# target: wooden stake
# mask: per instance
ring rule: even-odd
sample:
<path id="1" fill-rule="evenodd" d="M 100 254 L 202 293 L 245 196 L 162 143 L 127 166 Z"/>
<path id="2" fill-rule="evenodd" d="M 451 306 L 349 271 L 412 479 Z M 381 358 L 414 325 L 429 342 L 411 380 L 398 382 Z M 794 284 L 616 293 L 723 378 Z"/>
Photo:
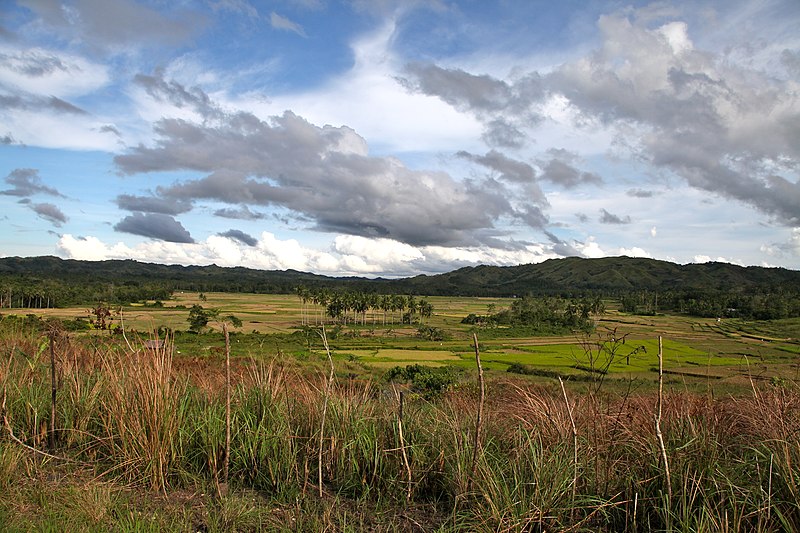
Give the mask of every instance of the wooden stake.
<path id="1" fill-rule="evenodd" d="M 672 499 L 671 478 L 668 459 L 661 429 L 662 406 L 663 396 L 663 357 L 662 338 L 660 335 L 658 339 L 659 343 L 658 357 L 659 367 L 659 383 L 657 409 L 655 420 L 655 428 L 659 446 L 661 453 L 665 471 L 668 499 L 668 505 L 671 506 Z"/>
<path id="2" fill-rule="evenodd" d="M 473 480 L 476 476 L 478 455 L 481 441 L 481 435 L 482 419 L 485 397 L 485 387 L 483 371 L 480 359 L 479 345 L 477 335 L 473 332 L 473 337 L 475 353 L 476 363 L 478 370 L 478 378 L 480 393 L 475 429 L 471 474 L 468 481 L 467 492 L 471 492 Z"/>
<path id="3" fill-rule="evenodd" d="M 407 490 L 406 497 L 407 501 L 411 501 L 412 491 L 412 473 L 406 451 L 403 430 L 403 415 L 404 391 L 399 391 L 399 405 L 398 428 L 398 432 L 400 443 L 400 445 L 403 461 L 407 476 Z"/>
<path id="4" fill-rule="evenodd" d="M 572 408 L 568 400 L 564 384 L 562 378 L 558 377 L 565 403 L 568 411 L 573 437 L 573 461 L 574 467 L 572 487 L 572 497 L 573 509 L 576 497 L 578 473 L 578 437 L 573 415 Z"/>
<path id="5" fill-rule="evenodd" d="M 322 417 L 320 427 L 320 431 L 318 457 L 318 471 L 319 497 L 322 498 L 323 494 L 322 471 L 322 462 L 325 422 L 330 393 L 335 375 L 332 357 L 326 335 L 324 324 L 321 328 L 320 335 L 323 341 L 330 367 L 330 371 L 325 390 L 323 405 Z"/>
<path id="6" fill-rule="evenodd" d="M 51 330 L 49 334 L 51 366 L 51 402 L 50 425 L 50 431 L 48 437 L 48 443 L 50 450 L 55 450 L 56 432 L 56 411 L 57 389 L 56 370 L 55 353 L 55 349 L 54 345 L 55 341 L 55 331 Z"/>
<path id="7" fill-rule="evenodd" d="M 231 447 L 231 382 L 230 359 L 230 344 L 229 333 L 227 328 L 227 324 L 223 322 L 222 326 L 225 339 L 226 355 L 226 429 L 225 452 L 223 467 L 223 482 L 219 490 L 220 496 L 224 496 L 227 491 L 229 476 L 229 467 Z"/>

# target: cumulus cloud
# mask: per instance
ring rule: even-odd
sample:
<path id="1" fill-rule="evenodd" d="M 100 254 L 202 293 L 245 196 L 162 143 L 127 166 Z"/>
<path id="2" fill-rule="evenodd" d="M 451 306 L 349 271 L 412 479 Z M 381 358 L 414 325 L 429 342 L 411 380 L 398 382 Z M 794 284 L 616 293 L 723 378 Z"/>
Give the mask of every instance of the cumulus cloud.
<path id="1" fill-rule="evenodd" d="M 791 229 L 789 237 L 785 242 L 774 242 L 767 244 L 761 245 L 761 251 L 770 256 L 781 258 L 782 257 L 800 257 L 800 227 L 796 227 Z"/>
<path id="2" fill-rule="evenodd" d="M 53 224 L 54 226 L 59 227 L 64 223 L 66 223 L 68 219 L 64 213 L 55 205 L 50 203 L 29 203 L 28 206 L 41 218 Z"/>
<path id="3" fill-rule="evenodd" d="M 569 119 L 579 128 L 605 128 L 614 134 L 617 148 L 625 147 L 633 157 L 681 178 L 693 188 L 717 194 L 752 206 L 784 225 L 794 226 L 800 223 L 800 190 L 795 163 L 800 155 L 800 107 L 794 79 L 784 80 L 695 47 L 684 21 L 666 21 L 657 26 L 653 22 L 672 15 L 660 12 L 658 20 L 642 11 L 628 10 L 620 14 L 603 15 L 597 20 L 603 44 L 586 56 L 566 62 L 545 73 L 533 72 L 516 80 L 507 81 L 434 65 L 409 65 L 405 82 L 408 89 L 439 97 L 454 106 L 478 114 L 484 124 L 508 118 L 508 110 L 523 116 L 541 117 L 552 98 L 562 98 L 569 113 L 547 114 L 554 121 Z M 584 181 L 600 183 L 599 176 L 579 174 L 563 160 L 554 160 L 550 168 L 546 164 L 541 176 L 568 187 Z M 791 52 L 780 57 L 790 71 L 796 58 Z"/>
<path id="4" fill-rule="evenodd" d="M 515 218 L 538 228 L 546 222 L 539 206 L 529 198 L 515 199 L 513 192 L 490 179 L 458 181 L 445 172 L 412 170 L 395 158 L 369 157 L 365 140 L 348 127 L 316 126 L 291 111 L 264 121 L 247 112 L 225 113 L 215 108 L 214 113 L 205 112 L 207 120 L 200 122 L 170 118 L 161 119 L 155 126 L 158 137 L 155 147 L 138 146 L 114 159 L 123 174 L 178 170 L 191 170 L 208 173 L 205 177 L 158 188 L 156 192 L 160 197 L 185 201 L 205 199 L 241 206 L 272 206 L 286 208 L 312 221 L 314 229 L 360 236 L 389 238 L 415 245 L 460 245 L 487 237 L 501 217 Z M 178 85 L 152 84 L 170 94 L 183 93 Z M 205 100 L 183 94 L 183 99 L 203 108 Z"/>
<path id="5" fill-rule="evenodd" d="M 755 71 L 718 61 L 710 54 L 695 50 L 684 23 L 671 23 L 652 29 L 617 14 L 600 17 L 599 27 L 604 37 L 603 46 L 593 57 L 564 65 L 550 76 L 551 87 L 562 92 L 581 113 L 613 126 L 637 125 L 631 133 L 641 140 L 631 139 L 635 155 L 682 177 L 691 186 L 747 203 L 787 224 L 800 221 L 800 185 L 774 172 L 786 157 L 797 158 L 800 153 L 796 129 L 800 119 L 800 102 L 792 95 L 791 82 L 782 82 Z"/>
<path id="6" fill-rule="evenodd" d="M 194 241 L 188 232 L 179 221 L 168 215 L 157 213 L 136 213 L 126 217 L 113 226 L 116 231 L 117 231 L 175 243 L 193 243 Z"/>
<path id="7" fill-rule="evenodd" d="M 581 171 L 571 164 L 569 160 L 565 160 L 554 157 L 548 161 L 540 162 L 542 169 L 541 179 L 546 180 L 559 185 L 565 188 L 574 188 L 585 184 L 599 185 L 603 183 L 602 178 L 596 173 Z"/>
<path id="8" fill-rule="evenodd" d="M 214 235 L 201 242 L 181 243 L 151 240 L 131 247 L 121 242 L 111 245 L 91 236 L 81 237 L 65 234 L 60 237 L 57 246 L 60 255 L 68 258 L 90 260 L 119 259 L 134 259 L 139 261 L 195 265 L 243 266 L 256 269 L 309 271 L 333 276 L 356 275 L 390 277 L 414 275 L 420 273 L 441 273 L 458 267 L 485 264 L 502 266 L 539 262 L 559 256 L 551 246 L 536 244 L 523 245 L 513 250 L 499 250 L 484 246 L 449 247 L 433 246 L 417 247 L 389 239 L 371 239 L 349 235 L 336 236 L 328 253 L 303 246 L 294 239 L 280 239 L 270 232 L 262 232 L 253 245 L 238 239 L 239 233 L 226 232 L 226 235 Z"/>
<path id="9" fill-rule="evenodd" d="M 221 236 L 230 238 L 252 247 L 258 245 L 258 240 L 246 233 L 239 230 L 232 229 L 225 232 L 218 234 Z"/>

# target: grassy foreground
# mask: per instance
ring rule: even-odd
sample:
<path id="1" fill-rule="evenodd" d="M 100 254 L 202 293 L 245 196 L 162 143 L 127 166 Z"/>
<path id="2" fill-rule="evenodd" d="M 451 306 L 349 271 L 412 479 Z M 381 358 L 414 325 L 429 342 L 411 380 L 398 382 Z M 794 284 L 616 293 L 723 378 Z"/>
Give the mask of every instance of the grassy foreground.
<path id="1" fill-rule="evenodd" d="M 800 523 L 800 393 L 792 382 L 754 382 L 748 395 L 723 397 L 678 388 L 665 390 L 660 425 L 664 445 L 661 449 L 656 429 L 658 392 L 561 389 L 557 381 L 537 384 L 519 377 L 494 377 L 488 381 L 480 426 L 476 424 L 481 397 L 474 370 L 458 387 L 433 400 L 415 395 L 399 387 L 377 380 L 338 374 L 329 382 L 325 360 L 301 366 L 292 359 L 235 358 L 232 367 L 230 456 L 226 457 L 226 376 L 224 358 L 210 357 L 190 365 L 174 356 L 173 339 L 147 344 L 145 339 L 53 336 L 52 352 L 47 337 L 17 325 L 0 334 L 0 415 L 0 523 L 5 531 L 545 531 L 793 531 Z M 55 432 L 51 432 L 51 354 L 56 364 Z"/>

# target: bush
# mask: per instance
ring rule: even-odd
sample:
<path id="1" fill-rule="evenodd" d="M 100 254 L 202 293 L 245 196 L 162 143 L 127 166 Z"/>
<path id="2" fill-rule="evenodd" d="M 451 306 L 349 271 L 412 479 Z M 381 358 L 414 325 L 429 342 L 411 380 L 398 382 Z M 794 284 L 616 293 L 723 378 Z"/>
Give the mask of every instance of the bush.
<path id="1" fill-rule="evenodd" d="M 458 376 L 456 371 L 450 367 L 426 367 L 418 364 L 414 364 L 403 367 L 398 366 L 391 369 L 387 372 L 386 377 L 387 381 L 402 381 L 410 383 L 412 391 L 417 392 L 427 399 L 432 399 L 440 395 L 453 387 L 458 381 Z"/>

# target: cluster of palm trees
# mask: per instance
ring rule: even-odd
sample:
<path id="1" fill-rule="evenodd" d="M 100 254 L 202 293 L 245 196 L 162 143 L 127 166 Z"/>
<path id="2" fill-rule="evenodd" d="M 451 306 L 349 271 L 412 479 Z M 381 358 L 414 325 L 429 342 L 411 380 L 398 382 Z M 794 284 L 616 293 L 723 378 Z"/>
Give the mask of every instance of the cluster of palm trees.
<path id="1" fill-rule="evenodd" d="M 332 290 L 324 287 L 307 287 L 302 285 L 295 288 L 295 293 L 302 301 L 301 318 L 302 325 L 321 324 L 330 321 L 339 324 L 394 324 L 398 321 L 407 324 L 421 324 L 433 314 L 433 305 L 423 298 L 417 298 L 413 295 L 383 294 L 359 291 Z"/>

